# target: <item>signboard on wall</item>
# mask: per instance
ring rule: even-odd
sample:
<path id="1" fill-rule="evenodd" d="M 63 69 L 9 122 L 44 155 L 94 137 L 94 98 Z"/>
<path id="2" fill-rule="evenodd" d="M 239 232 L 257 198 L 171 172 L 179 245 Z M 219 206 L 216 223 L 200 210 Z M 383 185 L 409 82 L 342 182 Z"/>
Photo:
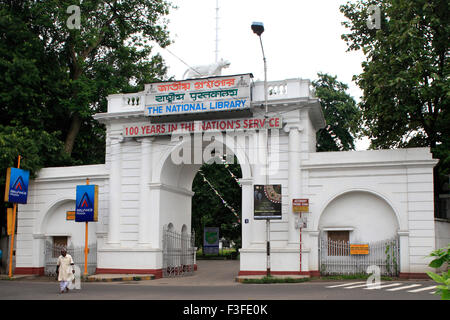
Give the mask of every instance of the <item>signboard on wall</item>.
<path id="1" fill-rule="evenodd" d="M 293 199 L 293 203 L 292 204 L 293 208 L 293 212 L 299 213 L 304 212 L 309 212 L 309 199 Z"/>
<path id="2" fill-rule="evenodd" d="M 282 187 L 280 183 L 275 185 L 254 185 L 254 220 L 263 219 L 281 219 L 282 217 L 281 207 L 282 201 Z"/>
<path id="3" fill-rule="evenodd" d="M 219 252 L 219 228 L 217 227 L 206 227 L 205 226 L 204 231 L 203 253 L 208 254 L 218 254 Z"/>
<path id="4" fill-rule="evenodd" d="M 281 117 L 271 117 L 273 118 L 261 119 L 256 118 L 240 119 L 227 119 L 219 120 L 197 121 L 173 123 L 140 123 L 127 125 L 123 126 L 123 130 L 122 133 L 124 137 L 137 137 L 148 136 L 169 135 L 176 132 L 177 133 L 187 132 L 191 133 L 198 132 L 229 131 L 249 130 L 268 129 L 282 129 L 282 121 Z"/>
<path id="5" fill-rule="evenodd" d="M 4 200 L 6 202 L 25 204 L 27 203 L 28 187 L 29 183 L 29 179 L 30 171 L 17 168 L 11 167 L 7 169 Z"/>
<path id="6" fill-rule="evenodd" d="M 66 220 L 68 221 L 75 220 L 75 213 L 77 212 L 73 211 L 66 211 Z"/>
<path id="7" fill-rule="evenodd" d="M 207 112 L 227 111 L 231 110 L 236 111 L 250 108 L 250 94 L 251 74 L 241 74 L 243 75 L 228 76 L 169 82 L 153 83 L 146 86 L 147 93 L 145 107 L 145 115 L 150 116 L 165 116 L 169 115 L 202 113 Z"/>
<path id="8" fill-rule="evenodd" d="M 75 222 L 98 222 L 98 185 L 78 185 L 76 188 L 76 201 Z"/>
<path id="9" fill-rule="evenodd" d="M 353 255 L 368 255 L 369 253 L 369 245 L 367 244 L 350 244 L 350 254 Z"/>

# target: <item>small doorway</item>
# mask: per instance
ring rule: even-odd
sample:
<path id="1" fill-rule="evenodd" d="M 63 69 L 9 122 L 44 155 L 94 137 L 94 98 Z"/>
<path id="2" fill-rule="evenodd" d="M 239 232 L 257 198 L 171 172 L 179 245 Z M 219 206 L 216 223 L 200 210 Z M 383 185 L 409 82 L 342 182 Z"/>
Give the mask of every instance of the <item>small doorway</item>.
<path id="1" fill-rule="evenodd" d="M 61 248 L 66 248 L 67 251 L 68 237 L 66 236 L 54 236 L 52 237 L 53 243 L 53 250 L 52 257 L 54 258 L 58 258 L 61 252 Z"/>

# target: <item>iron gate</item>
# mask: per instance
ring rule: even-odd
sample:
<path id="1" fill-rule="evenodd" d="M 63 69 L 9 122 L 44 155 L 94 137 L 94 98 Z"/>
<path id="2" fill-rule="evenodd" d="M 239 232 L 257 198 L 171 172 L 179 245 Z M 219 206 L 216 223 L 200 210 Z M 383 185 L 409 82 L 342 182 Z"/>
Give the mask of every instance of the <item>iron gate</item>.
<path id="1" fill-rule="evenodd" d="M 368 244 L 369 250 L 369 254 L 351 254 L 350 246 L 350 242 L 328 240 L 320 236 L 319 251 L 319 260 L 320 272 L 322 275 L 353 274 L 366 274 L 367 268 L 372 265 L 379 266 L 381 275 L 392 276 L 398 276 L 399 272 L 400 259 L 399 250 L 399 238 L 394 238 Z"/>
<path id="2" fill-rule="evenodd" d="M 171 230 L 166 226 L 164 226 L 163 233 L 163 277 L 170 277 L 193 275 L 194 269 L 196 249 L 195 248 L 195 233 L 190 234 L 184 233 L 178 233 L 175 231 Z"/>
<path id="3" fill-rule="evenodd" d="M 45 275 L 50 276 L 56 276 L 56 270 L 57 260 L 60 255 L 63 248 L 66 249 L 67 253 L 71 255 L 75 265 L 76 265 L 80 268 L 81 272 L 84 272 L 84 247 L 63 246 L 59 245 L 46 241 L 45 250 L 45 262 L 44 271 Z M 97 264 L 97 244 L 89 244 L 88 262 L 87 267 L 88 274 L 94 274 L 96 270 Z"/>

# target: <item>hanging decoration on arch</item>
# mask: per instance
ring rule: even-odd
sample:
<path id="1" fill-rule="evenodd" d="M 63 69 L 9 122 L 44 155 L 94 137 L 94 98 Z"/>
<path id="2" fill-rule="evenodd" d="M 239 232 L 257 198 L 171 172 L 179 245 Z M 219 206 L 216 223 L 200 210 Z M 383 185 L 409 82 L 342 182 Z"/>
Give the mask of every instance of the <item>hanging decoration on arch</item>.
<path id="1" fill-rule="evenodd" d="M 227 170 L 230 174 L 231 176 L 236 182 L 241 188 L 242 186 L 238 178 L 233 174 L 229 168 L 229 164 L 225 162 L 224 161 L 224 165 Z"/>
<path id="2" fill-rule="evenodd" d="M 229 205 L 227 201 L 223 199 L 223 198 L 210 182 L 207 180 L 204 174 L 200 168 L 199 172 L 202 176 L 203 177 L 203 181 L 207 183 L 214 192 L 221 200 L 223 205 L 231 211 L 236 217 L 238 221 L 239 224 L 240 222 L 240 220 L 239 215 L 234 208 L 230 205 Z"/>

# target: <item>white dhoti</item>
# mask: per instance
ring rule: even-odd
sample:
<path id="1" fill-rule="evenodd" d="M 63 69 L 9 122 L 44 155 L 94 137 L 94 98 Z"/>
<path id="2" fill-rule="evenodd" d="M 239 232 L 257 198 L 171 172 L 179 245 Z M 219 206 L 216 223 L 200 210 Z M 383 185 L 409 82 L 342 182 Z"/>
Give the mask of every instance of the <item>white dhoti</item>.
<path id="1" fill-rule="evenodd" d="M 60 291 L 63 291 L 69 286 L 70 282 L 71 281 L 60 281 Z"/>

